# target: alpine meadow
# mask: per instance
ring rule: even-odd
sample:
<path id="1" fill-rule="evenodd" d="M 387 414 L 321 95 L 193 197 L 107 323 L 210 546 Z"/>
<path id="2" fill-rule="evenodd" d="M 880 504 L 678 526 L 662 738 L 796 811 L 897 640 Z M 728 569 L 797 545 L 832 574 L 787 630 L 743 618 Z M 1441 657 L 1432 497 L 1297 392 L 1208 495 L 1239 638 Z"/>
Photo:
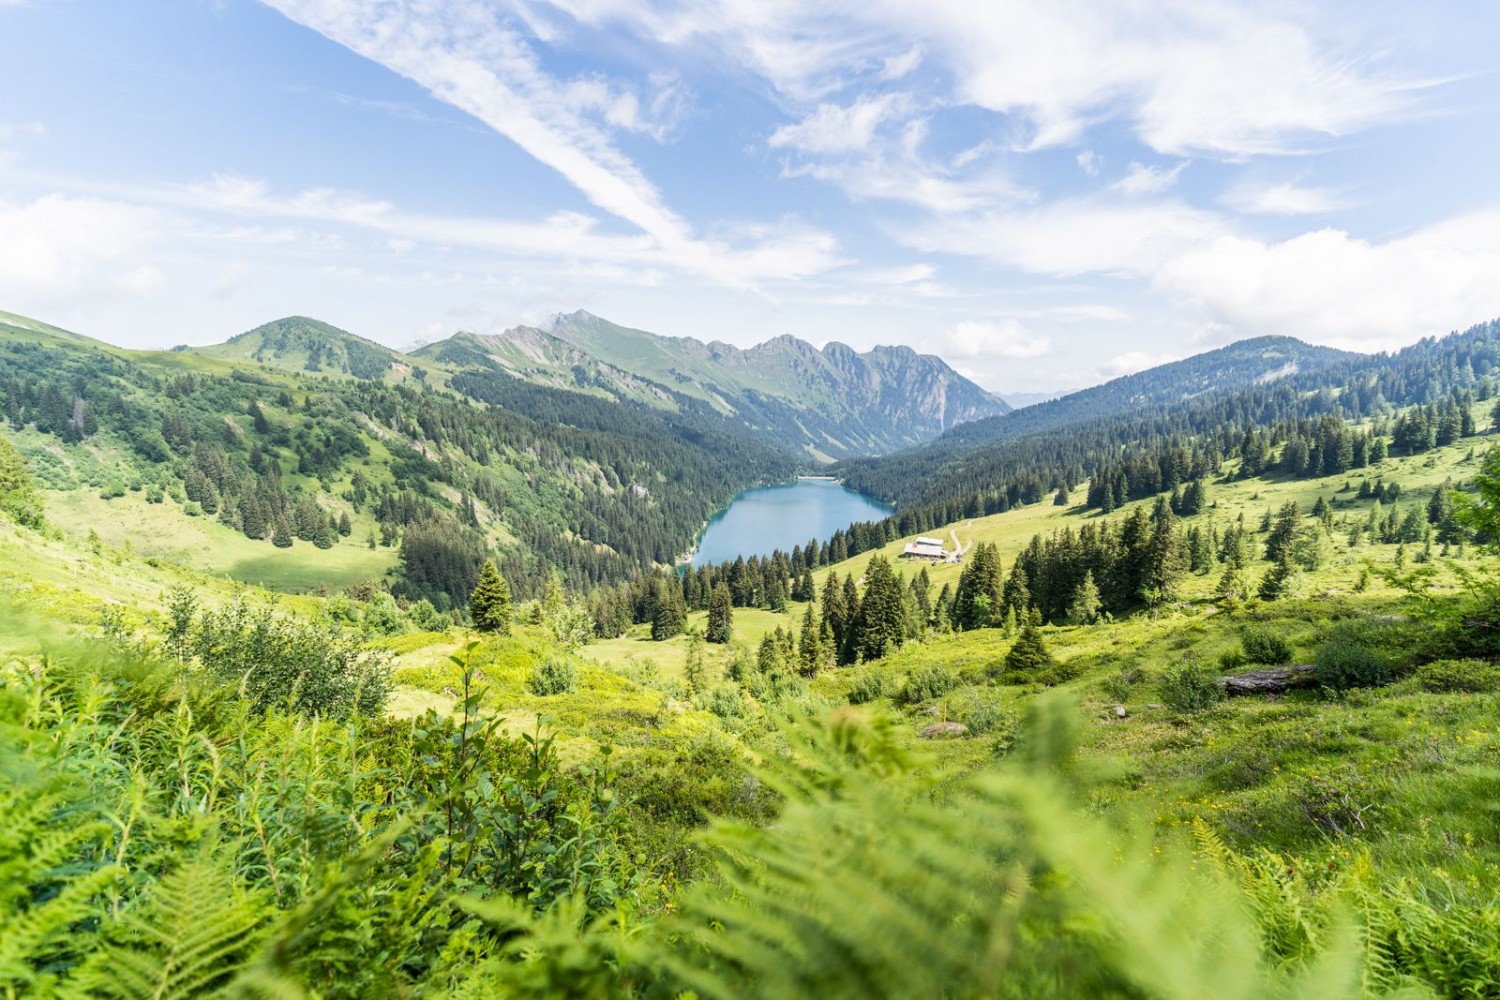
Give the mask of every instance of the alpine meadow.
<path id="1" fill-rule="evenodd" d="M 197 5 L 21 0 L 0 5 L 21 86 L 0 97 L 0 308 L 0 422 L 0 998 L 349 998 L 1333 1000 L 1500 997 L 1500 318 L 1500 179 L 1500 105 L 1486 44 L 1500 22 L 1486 6 L 1204 3 L 839 5 L 471 0 L 233 0 Z"/>

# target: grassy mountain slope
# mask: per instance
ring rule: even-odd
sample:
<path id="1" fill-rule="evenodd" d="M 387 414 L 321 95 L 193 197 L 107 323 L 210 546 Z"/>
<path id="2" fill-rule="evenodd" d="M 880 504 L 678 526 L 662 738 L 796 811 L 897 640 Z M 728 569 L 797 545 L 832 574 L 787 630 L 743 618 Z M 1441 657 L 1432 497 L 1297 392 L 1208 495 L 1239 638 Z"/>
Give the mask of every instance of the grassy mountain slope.
<path id="1" fill-rule="evenodd" d="M 425 378 L 428 373 L 423 365 L 398 352 L 320 321 L 304 317 L 287 317 L 260 326 L 235 336 L 221 344 L 185 350 L 208 357 L 251 361 L 263 366 L 286 371 L 344 375 L 358 379 L 399 381 L 409 377 Z"/>

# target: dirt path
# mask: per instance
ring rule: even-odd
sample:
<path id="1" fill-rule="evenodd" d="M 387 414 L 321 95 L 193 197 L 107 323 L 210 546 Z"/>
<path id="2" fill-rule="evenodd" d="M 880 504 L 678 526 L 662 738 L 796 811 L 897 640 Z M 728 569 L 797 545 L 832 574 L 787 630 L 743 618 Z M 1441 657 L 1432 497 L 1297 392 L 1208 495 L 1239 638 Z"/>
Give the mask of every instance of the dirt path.
<path id="1" fill-rule="evenodd" d="M 970 546 L 964 545 L 960 540 L 955 529 L 950 528 L 950 534 L 955 548 L 955 552 L 951 561 L 956 561 L 965 554 Z M 973 520 L 971 519 L 966 523 L 966 528 L 972 528 Z"/>

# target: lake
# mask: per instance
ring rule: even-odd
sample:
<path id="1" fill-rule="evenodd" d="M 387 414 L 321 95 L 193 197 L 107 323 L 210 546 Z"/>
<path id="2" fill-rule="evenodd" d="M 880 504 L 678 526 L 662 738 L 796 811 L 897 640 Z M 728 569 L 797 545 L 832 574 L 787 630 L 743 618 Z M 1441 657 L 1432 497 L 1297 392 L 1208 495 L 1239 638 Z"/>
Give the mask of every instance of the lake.
<path id="1" fill-rule="evenodd" d="M 735 561 L 736 557 L 767 556 L 777 549 L 790 553 L 794 546 L 804 545 L 811 539 L 825 541 L 837 530 L 856 522 L 884 520 L 894 509 L 831 480 L 805 479 L 746 491 L 712 519 L 701 536 L 693 561 L 700 565 Z"/>

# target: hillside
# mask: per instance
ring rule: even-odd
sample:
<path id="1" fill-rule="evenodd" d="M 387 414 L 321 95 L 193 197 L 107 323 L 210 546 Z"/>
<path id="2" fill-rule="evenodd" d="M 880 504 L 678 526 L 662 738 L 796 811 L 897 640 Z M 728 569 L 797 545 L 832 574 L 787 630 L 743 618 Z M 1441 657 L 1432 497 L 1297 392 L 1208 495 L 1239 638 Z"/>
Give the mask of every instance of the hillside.
<path id="1" fill-rule="evenodd" d="M 1235 456 L 1207 471 L 1201 509 L 1172 518 L 1169 491 L 1125 502 L 1105 517 L 1083 505 L 1034 504 L 921 529 L 957 540 L 965 561 L 885 571 L 911 536 L 894 523 L 851 558 L 816 557 L 811 600 L 736 603 L 727 643 L 707 643 L 700 573 L 658 578 L 681 589 L 691 630 L 653 641 L 654 620 L 604 628 L 610 601 L 562 592 L 517 607 L 509 633 L 473 632 L 417 601 L 403 607 L 378 585 L 287 599 L 173 565 L 60 522 L 52 492 L 39 530 L 11 523 L 6 502 L 25 480 L 0 446 L 0 640 L 5 716 L 0 763 L 16 794 L 0 810 L 15 891 L 0 901 L 14 953 L 0 980 L 102 990 L 128 968 L 149 986 L 190 974 L 278 995 L 436 994 L 749 997 L 991 995 L 998 971 L 1024 996 L 1098 995 L 1097 982 L 1140 996 L 1481 997 L 1500 944 L 1493 806 L 1499 647 L 1484 624 L 1500 620 L 1494 596 L 1463 581 L 1493 579 L 1495 553 L 1443 503 L 1449 485 L 1500 497 L 1500 462 L 1481 456 L 1491 408 L 1476 401 L 1457 439 L 1325 475 L 1283 472 L 1289 441 L 1253 476 Z M 1026 624 L 1077 566 L 1080 551 L 1097 560 L 1103 608 Z M 1273 597 L 1223 594 L 1237 566 L 1253 592 L 1277 571 L 1267 554 L 1291 503 L 1296 572 Z M 883 653 L 836 666 L 821 643 L 820 617 L 868 644 L 890 612 L 901 620 Z M 1225 698 L 1219 675 L 1304 665 L 1310 682 L 1270 695 Z M 1160 560 L 1169 590 L 1150 604 L 1118 589 L 1116 569 Z M 1346 434 L 1407 427 L 1419 404 L 1345 426 Z M 961 617 L 962 592 L 993 587 L 995 613 Z M 995 578 L 975 584 L 993 545 Z M 1481 375 L 1474 394 L 1493 397 L 1494 377 Z M 762 936 L 797 948 L 748 948 Z M 854 969 L 859 987 L 829 991 Z"/>
<path id="2" fill-rule="evenodd" d="M 522 593 L 541 587 L 554 568 L 580 588 L 673 562 L 710 515 L 744 487 L 789 477 L 799 465 L 719 414 L 665 412 L 481 373 L 463 373 L 408 358 L 317 322 L 295 319 L 272 323 L 208 350 L 126 351 L 19 317 L 0 324 L 0 410 L 63 519 L 154 555 L 249 581 L 298 590 L 393 575 L 392 584 L 447 606 L 467 593 L 467 575 L 487 552 L 495 552 Z"/>
<path id="3" fill-rule="evenodd" d="M 325 373 L 369 380 L 396 378 L 411 374 L 411 362 L 400 353 L 317 320 L 304 317 L 289 317 L 265 324 L 235 336 L 220 345 L 182 349 L 209 357 L 248 360 L 264 366 L 292 372 Z"/>
<path id="4" fill-rule="evenodd" d="M 1311 348 L 1305 357 L 1295 341 L 1254 340 L 1151 370 L 997 418 L 962 427 L 926 445 L 885 456 L 844 462 L 837 469 L 851 487 L 907 508 L 937 504 L 1002 505 L 1037 499 L 1062 485 L 1087 480 L 1106 463 L 1117 463 L 1126 448 L 1206 450 L 1223 455 L 1242 446 L 1245 434 L 1254 428 L 1280 435 L 1297 422 L 1315 421 L 1324 414 L 1356 419 L 1396 406 L 1434 402 L 1457 393 L 1472 392 L 1500 363 L 1500 323 L 1489 322 L 1440 339 L 1430 338 L 1390 355 L 1362 356 Z"/>
<path id="5" fill-rule="evenodd" d="M 1339 364 L 1355 364 L 1367 359 L 1357 354 L 1307 344 L 1292 337 L 1261 337 L 1246 340 L 1126 376 L 1055 399 L 1044 400 L 1008 414 L 976 421 L 945 432 L 935 447 L 970 447 L 1056 428 L 1100 416 L 1115 415 L 1144 407 L 1179 404 L 1209 393 L 1270 383 L 1302 373 L 1315 374 Z"/>
<path id="6" fill-rule="evenodd" d="M 547 331 L 523 326 L 492 337 L 466 334 L 422 348 L 417 354 L 451 364 L 485 364 L 540 384 L 597 390 L 660 407 L 674 407 L 681 398 L 703 402 L 738 420 L 764 438 L 818 459 L 876 454 L 926 441 L 961 423 L 1007 412 L 1007 404 L 956 373 L 940 359 L 902 347 L 878 347 L 861 354 L 835 341 L 820 349 L 785 334 L 748 349 L 685 337 L 667 337 L 623 327 L 581 311 L 558 317 Z"/>

